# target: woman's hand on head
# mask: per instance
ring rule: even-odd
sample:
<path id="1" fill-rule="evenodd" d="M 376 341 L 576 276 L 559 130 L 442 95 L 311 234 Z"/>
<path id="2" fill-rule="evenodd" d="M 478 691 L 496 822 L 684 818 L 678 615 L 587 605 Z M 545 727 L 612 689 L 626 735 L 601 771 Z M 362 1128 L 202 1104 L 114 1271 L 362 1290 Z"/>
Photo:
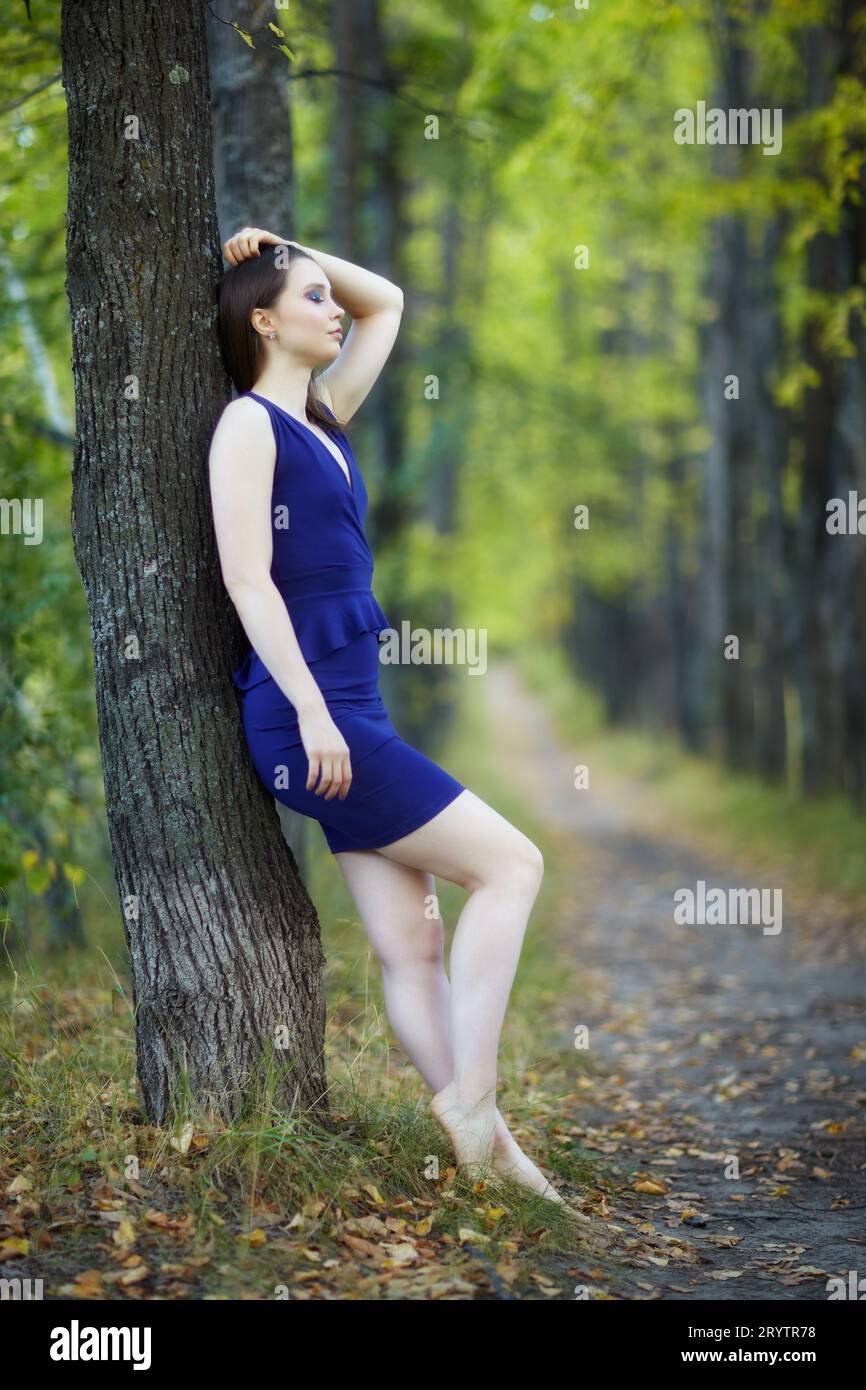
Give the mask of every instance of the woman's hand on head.
<path id="1" fill-rule="evenodd" d="M 223 244 L 223 256 L 233 267 L 244 260 L 261 255 L 259 248 L 261 243 L 275 245 L 290 245 L 301 249 L 298 243 L 286 239 L 260 228 L 244 227 Z"/>

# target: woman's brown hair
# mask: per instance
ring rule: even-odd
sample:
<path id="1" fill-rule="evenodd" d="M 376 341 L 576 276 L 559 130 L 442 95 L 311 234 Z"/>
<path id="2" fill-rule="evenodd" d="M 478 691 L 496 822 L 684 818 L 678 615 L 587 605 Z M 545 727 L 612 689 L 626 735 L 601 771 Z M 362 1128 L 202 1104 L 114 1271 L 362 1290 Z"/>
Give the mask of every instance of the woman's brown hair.
<path id="1" fill-rule="evenodd" d="M 218 290 L 218 336 L 224 364 L 239 394 L 252 390 L 264 364 L 265 349 L 260 336 L 252 327 L 251 316 L 254 308 L 269 308 L 284 290 L 291 267 L 297 259 L 315 260 L 293 246 L 265 244 L 260 247 L 260 255 L 243 260 L 224 274 Z M 306 403 L 306 414 L 326 430 L 334 428 L 334 418 L 324 409 L 315 389 L 315 381 L 311 376 Z"/>

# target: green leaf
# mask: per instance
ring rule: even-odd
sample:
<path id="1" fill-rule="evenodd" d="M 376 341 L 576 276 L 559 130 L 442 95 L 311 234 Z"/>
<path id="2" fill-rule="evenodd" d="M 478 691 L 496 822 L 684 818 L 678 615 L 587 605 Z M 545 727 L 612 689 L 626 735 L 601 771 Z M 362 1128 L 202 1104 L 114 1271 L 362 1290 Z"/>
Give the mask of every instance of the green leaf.
<path id="1" fill-rule="evenodd" d="M 255 49 L 251 34 L 240 28 L 236 21 L 232 21 L 232 25 L 244 40 L 251 48 Z"/>
<path id="2" fill-rule="evenodd" d="M 50 884 L 52 875 L 46 866 L 42 866 L 25 872 L 25 881 L 28 891 L 40 896 L 44 893 Z"/>

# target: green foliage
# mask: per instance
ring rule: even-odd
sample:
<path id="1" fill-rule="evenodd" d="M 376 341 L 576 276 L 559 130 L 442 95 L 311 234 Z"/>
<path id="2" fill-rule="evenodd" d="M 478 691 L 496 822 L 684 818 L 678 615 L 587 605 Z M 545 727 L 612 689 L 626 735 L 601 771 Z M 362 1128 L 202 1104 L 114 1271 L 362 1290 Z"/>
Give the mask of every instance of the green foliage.
<path id="1" fill-rule="evenodd" d="M 100 813 L 101 788 L 86 606 L 72 548 L 69 523 L 73 406 L 69 369 L 70 337 L 65 282 L 65 112 L 62 86 L 56 81 L 3 116 L 0 239 L 0 457 L 0 497 L 42 504 L 42 536 L 39 544 L 26 544 L 23 534 L 0 534 L 0 894 L 4 911 L 23 922 L 47 919 L 39 904 L 54 884 L 50 916 L 75 911 L 75 887 L 81 879 L 80 857 L 104 861 L 105 843 Z M 59 5 L 42 6 L 39 26 L 26 23 L 23 10 L 0 36 L 8 96 L 32 92 L 58 70 L 58 55 L 51 23 L 59 20 Z"/>
<path id="2" fill-rule="evenodd" d="M 804 267 L 816 236 L 835 233 L 861 182 L 866 138 L 862 45 L 819 103 L 808 104 L 804 45 L 840 20 L 833 0 L 788 0 L 769 6 L 622 0 L 617 5 L 533 6 L 521 0 L 383 0 L 380 14 L 391 79 L 369 90 L 372 114 L 356 145 L 357 221 L 367 260 L 384 267 L 378 175 L 384 161 L 402 198 L 399 243 L 389 250 L 408 300 L 401 349 L 384 373 L 402 429 L 399 473 L 384 476 L 376 450 L 380 434 L 361 418 L 359 455 L 375 503 L 406 501 L 407 522 L 376 553 L 380 597 L 431 626 L 447 611 L 449 622 L 486 629 L 491 651 L 519 650 L 528 640 L 558 646 L 588 603 L 629 614 L 666 599 L 674 543 L 680 574 L 692 583 L 701 575 L 706 469 L 714 435 L 701 396 L 702 337 L 721 313 L 709 281 L 719 219 L 740 216 L 755 247 L 778 218 L 785 230 L 773 268 L 784 330 L 779 357 L 768 366 L 768 385 L 793 426 L 781 488 L 787 525 L 802 505 L 802 410 L 820 378 L 801 350 L 807 330 L 834 360 L 848 361 L 866 293 L 862 277 L 831 291 L 808 287 Z M 20 912 L 34 912 L 59 885 L 72 900 L 85 870 L 104 873 L 106 848 L 87 616 L 69 533 L 72 411 L 64 253 L 66 127 L 62 86 L 48 81 L 58 71 L 59 0 L 52 0 L 31 23 L 20 6 L 0 36 L 6 109 L 0 166 L 0 437 L 3 497 L 42 497 L 46 530 L 39 546 L 0 536 L 0 889 Z M 678 146 L 673 139 L 673 111 L 716 95 L 723 27 L 737 20 L 753 86 L 786 112 L 782 153 Z M 291 83 L 298 225 L 284 232 L 329 248 L 339 85 L 319 78 Z M 329 15 L 305 4 L 254 41 L 281 49 L 289 69 L 327 70 L 335 55 Z M 575 507 L 589 507 L 589 529 L 574 528 Z M 454 491 L 453 517 L 436 511 L 447 490 Z M 751 524 L 767 514 L 767 497 L 757 494 Z M 588 248 L 588 268 L 575 265 L 578 247 Z M 251 42 L 241 18 L 237 42 Z"/>

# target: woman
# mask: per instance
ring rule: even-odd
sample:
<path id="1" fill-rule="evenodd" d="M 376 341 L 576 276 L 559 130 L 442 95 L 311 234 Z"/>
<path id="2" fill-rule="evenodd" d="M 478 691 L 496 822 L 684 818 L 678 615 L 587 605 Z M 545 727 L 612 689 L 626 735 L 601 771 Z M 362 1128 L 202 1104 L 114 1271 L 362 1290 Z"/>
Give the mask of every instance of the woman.
<path id="1" fill-rule="evenodd" d="M 563 1199 L 517 1144 L 495 1106 L 498 1041 L 529 914 L 542 881 L 543 859 L 535 844 L 445 771 L 404 742 L 390 723 L 378 689 L 378 633 L 389 625 L 370 588 L 373 565 L 363 528 L 368 497 L 342 425 L 352 418 L 374 385 L 395 341 L 403 310 L 403 292 L 387 280 L 351 263 L 255 228 L 244 228 L 223 245 L 228 269 L 220 288 L 219 331 L 224 359 L 240 396 L 224 408 L 210 450 L 210 487 L 222 576 L 251 645 L 245 661 L 233 675 L 242 703 L 245 736 L 257 771 L 270 792 L 290 807 L 319 821 L 382 965 L 387 1015 L 401 1046 L 435 1093 L 430 1107 L 453 1144 L 458 1164 L 475 1175 L 489 1166 L 558 1203 Z M 443 927 L 436 908 L 434 874 L 469 891 L 452 940 L 450 985 L 443 966 Z M 343 345 L 341 319 L 347 310 L 354 320 Z"/>

